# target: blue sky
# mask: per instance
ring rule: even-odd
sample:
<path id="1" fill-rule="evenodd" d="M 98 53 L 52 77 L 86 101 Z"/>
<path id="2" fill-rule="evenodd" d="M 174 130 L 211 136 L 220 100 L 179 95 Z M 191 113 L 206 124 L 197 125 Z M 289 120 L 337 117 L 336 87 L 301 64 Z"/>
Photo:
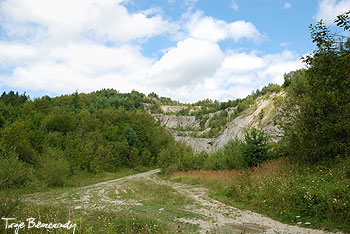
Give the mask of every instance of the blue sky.
<path id="1" fill-rule="evenodd" d="M 320 19 L 325 19 L 327 24 L 331 26 L 335 16 L 350 9 L 350 0 L 222 0 L 218 1 L 208 0 L 30 0 L 0 0 L 0 91 L 25 91 L 33 97 L 48 95 L 52 96 L 72 93 L 77 90 L 81 92 L 89 92 L 105 88 L 113 88 L 122 92 L 139 91 L 147 94 L 153 91 L 161 95 L 185 102 L 192 102 L 206 98 L 222 100 L 241 98 L 270 83 L 283 83 L 283 73 L 304 67 L 299 58 L 315 49 L 310 39 L 308 25 L 316 23 Z"/>

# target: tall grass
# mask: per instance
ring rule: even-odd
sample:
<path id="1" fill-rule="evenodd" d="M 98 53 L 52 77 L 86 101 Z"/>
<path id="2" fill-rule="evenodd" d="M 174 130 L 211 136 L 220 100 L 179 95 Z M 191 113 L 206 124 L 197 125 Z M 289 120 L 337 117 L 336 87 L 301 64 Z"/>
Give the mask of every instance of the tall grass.
<path id="1" fill-rule="evenodd" d="M 147 214 L 141 215 L 136 215 L 126 211 L 111 212 L 92 210 L 84 210 L 83 212 L 79 210 L 75 210 L 70 207 L 64 206 L 46 206 L 20 203 L 15 209 L 12 217 L 16 217 L 16 219 L 9 222 L 12 223 L 18 223 L 23 222 L 25 223 L 24 227 L 19 229 L 19 233 L 47 233 L 64 234 L 73 233 L 73 227 L 70 229 L 65 228 L 57 229 L 33 228 L 29 228 L 27 218 L 34 218 L 34 223 L 60 223 L 65 224 L 68 222 L 76 226 L 74 233 L 83 234 L 104 233 L 108 234 L 117 233 L 136 233 L 143 234 L 166 233 L 173 233 L 167 230 L 169 227 L 165 226 L 157 220 L 152 217 L 147 217 Z M 1 233 L 15 233 L 15 228 L 11 228 L 5 229 L 5 220 L 0 220 L 1 229 Z M 177 227 L 171 227 L 175 229 Z"/>
<path id="2" fill-rule="evenodd" d="M 190 183 L 198 183 L 207 187 L 213 192 L 210 195 L 226 203 L 240 208 L 253 210 L 287 223 L 317 228 L 321 228 L 334 230 L 338 229 L 346 232 L 350 232 L 350 159 L 340 159 L 330 162 L 323 162 L 312 166 L 308 165 L 298 165 L 289 161 L 283 157 L 246 170 L 216 171 L 207 171 L 179 172 L 173 174 L 172 178 L 178 181 Z"/>

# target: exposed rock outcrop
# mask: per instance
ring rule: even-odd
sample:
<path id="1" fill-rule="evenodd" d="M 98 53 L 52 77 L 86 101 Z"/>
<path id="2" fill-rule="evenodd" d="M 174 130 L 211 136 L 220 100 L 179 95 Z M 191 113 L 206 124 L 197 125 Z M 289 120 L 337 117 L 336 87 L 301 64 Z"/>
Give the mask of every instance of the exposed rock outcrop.
<path id="1" fill-rule="evenodd" d="M 194 151 L 199 152 L 203 151 L 212 152 L 221 148 L 230 140 L 236 137 L 243 140 L 244 136 L 244 129 L 250 127 L 255 127 L 263 130 L 268 135 L 272 136 L 272 140 L 276 141 L 281 136 L 281 132 L 275 124 L 275 118 L 279 108 L 276 108 L 274 100 L 279 97 L 283 97 L 284 93 L 272 94 L 263 96 L 256 99 L 255 103 L 241 113 L 235 118 L 226 124 L 225 128 L 216 138 L 204 138 L 191 136 L 195 130 L 198 137 L 209 130 L 208 126 L 209 120 L 222 111 L 207 114 L 206 130 L 199 131 L 200 122 L 193 116 L 182 116 L 158 114 L 153 115 L 156 119 L 172 133 L 177 141 L 181 141 L 192 147 Z M 226 109 L 229 117 L 232 114 L 236 108 L 234 106 Z"/>
<path id="2" fill-rule="evenodd" d="M 181 116 L 171 115 L 157 114 L 152 115 L 158 120 L 159 120 L 162 125 L 170 129 L 177 128 L 189 128 L 193 129 L 195 128 L 199 128 L 199 121 L 196 120 L 195 116 Z"/>

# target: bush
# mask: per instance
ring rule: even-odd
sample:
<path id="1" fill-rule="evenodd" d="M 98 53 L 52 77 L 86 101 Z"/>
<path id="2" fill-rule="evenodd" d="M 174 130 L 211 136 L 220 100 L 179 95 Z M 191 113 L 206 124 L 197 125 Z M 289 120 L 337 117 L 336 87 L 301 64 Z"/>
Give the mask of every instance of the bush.
<path id="1" fill-rule="evenodd" d="M 267 144 L 268 138 L 268 137 L 264 135 L 264 132 L 255 128 L 252 128 L 245 131 L 245 141 L 241 146 L 242 154 L 244 159 L 244 163 L 249 167 L 257 166 L 259 164 L 271 158 L 270 156 L 268 142 Z"/>
<path id="2" fill-rule="evenodd" d="M 202 169 L 207 170 L 222 170 L 241 169 L 245 167 L 243 156 L 241 150 L 241 144 L 242 144 L 240 140 L 236 138 L 237 139 L 231 139 L 223 148 L 223 149 L 217 151 L 207 156 L 203 155 L 202 158 L 204 161 L 202 164 Z"/>
<path id="3" fill-rule="evenodd" d="M 224 169 L 242 169 L 244 166 L 244 160 L 243 155 L 241 150 L 241 146 L 242 142 L 239 139 L 235 138 L 237 139 L 232 139 L 224 146 L 223 153 L 223 159 L 225 167 Z"/>
<path id="4" fill-rule="evenodd" d="M 289 150 L 296 159 L 313 163 L 324 160 L 328 160 L 348 155 L 350 151 L 350 123 L 349 119 L 350 113 L 350 56 L 349 58 L 350 49 L 349 45 L 350 39 L 348 39 L 344 46 L 341 42 L 344 38 L 332 33 L 322 20 L 314 26 L 310 25 L 311 36 L 317 47 L 316 51 L 312 54 L 304 57 L 303 60 L 309 67 L 305 70 L 301 70 L 287 75 L 285 87 L 288 84 L 288 94 L 285 103 L 281 112 L 281 124 Z M 350 28 L 350 12 L 339 16 L 335 22 L 339 27 L 348 33 Z"/>
<path id="5" fill-rule="evenodd" d="M 4 147 L 3 145 L 0 145 L 0 188 L 5 188 L 18 187 L 22 186 L 27 182 L 29 178 L 28 173 L 29 175 L 29 171 L 24 162 L 20 161 L 18 157 L 18 156 L 13 149 Z"/>
<path id="6" fill-rule="evenodd" d="M 56 149 L 50 149 L 50 147 L 43 158 L 42 157 L 41 164 L 41 168 L 39 169 L 39 173 L 41 177 L 46 183 L 49 186 L 63 186 L 70 175 L 70 166 L 68 162 L 64 157 L 63 153 L 60 151 Z"/>

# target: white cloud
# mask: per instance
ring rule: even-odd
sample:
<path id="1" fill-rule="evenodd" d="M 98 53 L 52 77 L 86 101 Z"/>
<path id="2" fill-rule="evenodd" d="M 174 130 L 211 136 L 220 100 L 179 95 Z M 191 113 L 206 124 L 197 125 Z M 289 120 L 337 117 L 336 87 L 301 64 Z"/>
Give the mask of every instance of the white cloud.
<path id="1" fill-rule="evenodd" d="M 108 47 L 101 45 L 86 43 L 84 44 L 70 44 L 64 47 L 55 47 L 49 52 L 50 59 L 63 63 L 70 67 L 81 74 L 92 76 L 102 75 L 108 73 L 116 73 L 127 76 L 133 72 L 149 66 L 151 65 L 151 60 L 144 58 L 137 48 L 125 45 L 120 47 Z"/>
<path id="2" fill-rule="evenodd" d="M 243 39 L 257 41 L 262 40 L 263 36 L 251 22 L 241 21 L 229 22 L 206 16 L 201 12 L 193 13 L 187 10 L 187 16 L 174 23 L 162 19 L 162 9 L 152 8 L 134 13 L 129 12 L 122 0 L 77 0 L 73 1 L 65 0 L 5 0 L 0 2 L 0 24 L 10 42 L 0 42 L 0 67 L 7 73 L 0 73 L 0 84 L 32 92 L 39 91 L 61 94 L 71 93 L 76 90 L 88 92 L 105 88 L 113 88 L 123 92 L 129 92 L 133 89 L 146 93 L 154 91 L 163 96 L 169 96 L 178 100 L 192 102 L 206 98 L 225 100 L 247 96 L 253 89 L 260 88 L 270 82 L 282 82 L 284 73 L 300 67 L 297 56 L 288 51 L 278 54 L 261 55 L 247 50 L 245 52 L 223 51 L 217 43 L 223 40 L 231 39 L 236 42 Z M 179 32 L 184 34 L 174 47 L 166 49 L 163 56 L 159 60 L 145 57 L 141 44 L 143 40 L 157 35 L 172 32 L 181 27 L 185 29 Z M 194 6 L 196 0 L 183 0 L 189 7 Z M 114 41 L 113 46 L 106 46 L 105 41 Z"/>
<path id="3" fill-rule="evenodd" d="M 195 39 L 187 39 L 177 43 L 177 47 L 171 49 L 158 61 L 153 65 L 149 75 L 151 83 L 167 87 L 177 87 L 192 84 L 196 82 L 200 82 L 207 77 L 212 76 L 221 65 L 223 54 L 217 44 Z"/>
<path id="4" fill-rule="evenodd" d="M 230 7 L 236 11 L 238 11 L 239 7 L 235 0 L 232 0 L 230 6 Z"/>
<path id="5" fill-rule="evenodd" d="M 290 51 L 287 50 L 279 54 L 271 54 L 264 56 L 264 60 L 268 66 L 266 66 L 263 70 L 259 71 L 258 72 L 258 76 L 263 82 L 262 84 L 266 84 L 270 82 L 275 83 L 282 84 L 284 80 L 284 73 L 302 68 L 304 65 L 298 58 L 298 56 L 297 56 Z"/>
<path id="6" fill-rule="evenodd" d="M 43 90 L 58 93 L 70 93 L 77 89 L 81 91 L 89 92 L 95 90 L 105 88 L 115 88 L 122 91 L 129 91 L 138 88 L 134 85 L 135 80 L 144 77 L 152 63 L 152 60 L 147 59 L 142 56 L 137 48 L 129 46 L 125 46 L 114 48 L 88 43 L 82 44 L 69 44 L 67 47 L 61 46 L 34 51 L 41 55 L 34 58 L 27 59 L 26 63 L 19 63 L 13 71 L 11 76 L 1 77 L 1 84 L 13 87 L 38 91 Z"/>
<path id="7" fill-rule="evenodd" d="M 114 88 L 122 92 L 129 92 L 133 89 L 146 93 L 154 91 L 163 96 L 169 96 L 177 100 L 191 102 L 207 98 L 223 100 L 239 98 L 243 98 L 254 90 L 271 82 L 283 84 L 283 74 L 302 67 L 298 57 L 289 51 L 276 54 L 260 55 L 250 52 L 222 52 L 217 44 L 208 41 L 195 39 L 187 39 L 178 43 L 176 47 L 169 49 L 160 60 L 156 61 L 145 58 L 137 47 L 126 46 L 113 48 L 90 43 L 75 44 L 71 43 L 66 47 L 60 45 L 50 49 L 34 50 L 33 54 L 39 55 L 29 60 L 27 54 L 15 56 L 17 61 L 24 60 L 25 62 L 20 62 L 9 76 L 0 76 L 0 83 L 11 87 L 34 91 L 44 90 L 46 92 L 62 94 L 71 93 L 76 90 L 88 92 L 105 88 Z"/>
<path id="8" fill-rule="evenodd" d="M 284 5 L 284 9 L 288 9 L 291 8 L 291 3 L 287 2 L 285 2 Z"/>
<path id="9" fill-rule="evenodd" d="M 279 44 L 279 46 L 283 47 L 287 47 L 292 43 L 288 42 L 283 42 Z"/>
<path id="10" fill-rule="evenodd" d="M 257 55 L 244 53 L 234 53 L 234 54 L 226 56 L 225 60 L 222 66 L 222 71 L 224 71 L 230 73 L 230 72 L 241 73 L 252 71 L 261 68 L 265 66 L 265 63 L 263 59 Z"/>
<path id="11" fill-rule="evenodd" d="M 240 20 L 227 24 L 228 34 L 228 38 L 231 38 L 237 41 L 244 38 L 247 39 L 254 41 L 259 41 L 263 39 L 262 35 L 251 22 L 247 22 L 242 20 Z"/>
<path id="12" fill-rule="evenodd" d="M 250 94 L 252 90 L 263 87 L 269 83 L 275 83 L 282 84 L 284 79 L 283 80 L 284 73 L 301 68 L 304 65 L 298 60 L 298 56 L 289 51 L 283 51 L 285 52 L 274 54 L 260 55 L 252 53 L 233 52 L 226 54 L 224 62 L 220 69 L 212 78 L 213 82 L 216 82 L 218 89 L 222 91 L 221 95 L 221 99 L 227 99 L 242 98 Z"/>
<path id="13" fill-rule="evenodd" d="M 0 40 L 0 65 L 10 65 L 16 63 L 20 63 L 37 56 L 37 52 L 35 48 L 31 46 L 15 43 L 9 43 L 1 42 Z"/>
<path id="14" fill-rule="evenodd" d="M 298 56 L 289 51 L 275 54 L 259 55 L 255 53 L 237 52 L 228 52 L 224 54 L 224 58 L 219 67 L 213 75 L 209 75 L 193 82 L 185 82 L 181 85 L 174 85 L 168 84 L 162 88 L 157 85 L 153 85 L 151 90 L 156 92 L 163 96 L 171 96 L 173 99 L 188 102 L 192 102 L 208 98 L 215 100 L 225 100 L 245 97 L 258 88 L 261 88 L 269 83 L 275 83 L 282 84 L 284 80 L 284 74 L 290 71 L 302 68 L 303 64 L 298 60 Z M 164 80 L 169 77 L 165 71 L 163 75 Z"/>
<path id="15" fill-rule="evenodd" d="M 184 0 L 184 3 L 187 7 L 188 5 L 188 10 L 192 10 L 197 2 L 199 0 Z"/>
<path id="16" fill-rule="evenodd" d="M 232 39 L 237 42 L 242 39 L 247 39 L 251 40 L 256 41 L 262 40 L 263 36 L 262 35 L 251 22 L 248 22 L 241 20 L 228 23 L 222 20 L 219 20 L 212 17 L 204 16 L 202 12 L 197 12 L 192 15 L 187 27 L 191 37 L 199 39 L 203 39 L 211 41 L 216 42 L 227 39 Z"/>
<path id="17" fill-rule="evenodd" d="M 316 18 L 318 21 L 322 19 L 325 20 L 326 25 L 327 24 L 333 24 L 334 20 L 335 20 L 337 15 L 344 13 L 350 9 L 350 0 L 319 0 L 319 4 L 317 13 Z"/>
<path id="18" fill-rule="evenodd" d="M 126 7 L 121 4 L 124 0 L 108 0 L 104 1 L 94 0 L 77 0 L 73 1 L 67 0 L 5 0 L 0 3 L 0 12 L 2 25 L 9 34 L 28 38 L 30 36 L 34 34 L 38 37 L 54 39 L 56 42 L 61 40 L 65 41 L 80 38 L 89 34 L 94 35 L 102 39 L 119 42 L 124 42 L 139 38 L 146 38 L 167 32 L 172 26 L 158 14 L 152 16 L 148 16 L 147 11 L 136 13 L 129 13 Z"/>

